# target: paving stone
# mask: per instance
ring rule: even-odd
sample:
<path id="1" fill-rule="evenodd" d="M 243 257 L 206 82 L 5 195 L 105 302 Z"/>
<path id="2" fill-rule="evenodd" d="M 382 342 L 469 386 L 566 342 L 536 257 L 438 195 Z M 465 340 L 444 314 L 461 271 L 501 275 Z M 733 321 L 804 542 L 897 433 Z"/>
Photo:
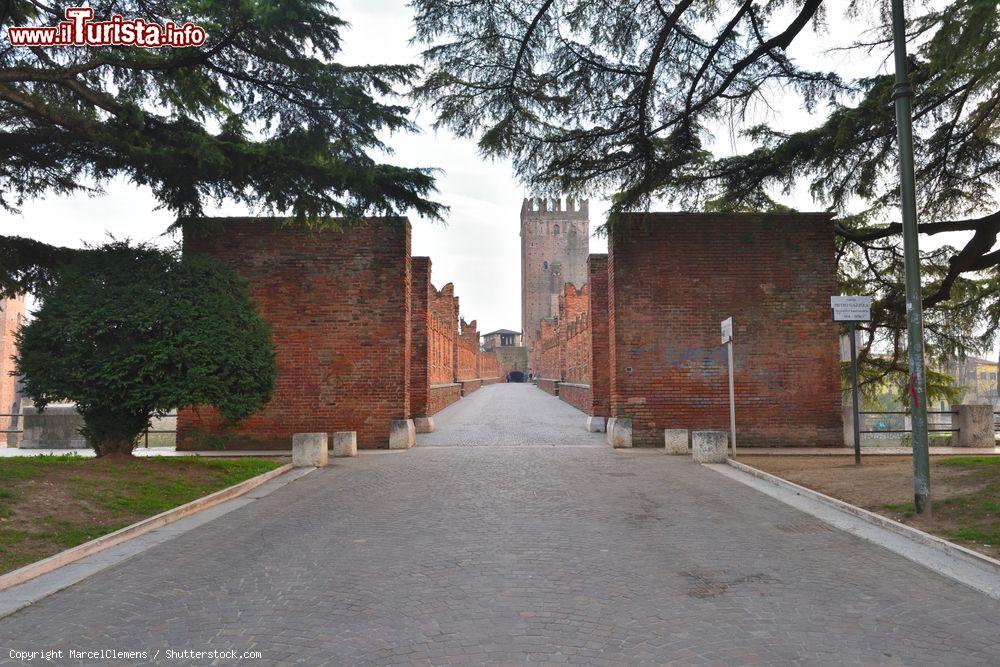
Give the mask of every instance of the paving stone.
<path id="1" fill-rule="evenodd" d="M 600 665 L 647 664 L 851 664 L 1000 665 L 1000 604 L 886 550 L 839 531 L 683 457 L 667 457 L 658 449 L 613 449 L 580 427 L 581 412 L 529 385 L 499 384 L 486 387 L 436 416 L 437 432 L 418 436 L 417 446 L 406 452 L 364 452 L 348 466 L 319 469 L 269 495 L 151 549 L 0 620 L 0 662 L 9 660 L 9 648 L 261 650 L 264 664 L 523 664 L 530 662 Z M 804 528 L 789 535 L 788 524 Z"/>

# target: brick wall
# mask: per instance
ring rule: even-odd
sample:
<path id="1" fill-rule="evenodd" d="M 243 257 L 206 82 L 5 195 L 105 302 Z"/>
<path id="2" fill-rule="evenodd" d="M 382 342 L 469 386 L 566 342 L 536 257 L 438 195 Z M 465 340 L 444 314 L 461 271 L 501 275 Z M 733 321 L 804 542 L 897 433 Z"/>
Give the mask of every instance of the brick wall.
<path id="1" fill-rule="evenodd" d="M 459 329 L 455 344 L 457 364 L 456 373 L 456 381 L 476 380 L 479 376 L 479 357 L 480 345 L 476 319 L 470 323 L 460 320 Z"/>
<path id="2" fill-rule="evenodd" d="M 16 353 L 16 347 L 14 337 L 15 332 L 19 327 L 24 317 L 25 301 L 23 295 L 13 298 L 0 300 L 0 413 L 12 413 L 16 397 L 17 379 L 10 374 L 14 367 L 13 357 Z M 9 440 L 12 445 L 17 439 L 15 434 L 0 433 L 0 446 L 7 445 Z M 0 429 L 7 429 L 11 427 L 12 418 L 0 416 Z"/>
<path id="3" fill-rule="evenodd" d="M 562 380 L 559 386 L 559 398 L 584 411 L 588 411 L 591 400 L 591 339 L 589 305 L 590 300 L 588 283 L 579 290 L 571 284 L 566 284 L 559 300 L 559 337 L 561 346 Z"/>
<path id="4" fill-rule="evenodd" d="M 566 284 L 559 304 L 560 312 L 559 322 L 560 330 L 560 341 L 562 345 L 562 379 L 567 382 L 589 384 L 591 379 L 591 339 L 589 309 L 589 285 L 584 285 L 579 291 L 571 284 Z"/>
<path id="5" fill-rule="evenodd" d="M 528 358 L 527 349 L 523 347 L 514 347 L 510 346 L 497 348 L 495 352 L 500 364 L 500 373 L 501 377 L 506 377 L 511 371 L 518 371 L 527 374 L 528 366 Z"/>
<path id="6" fill-rule="evenodd" d="M 429 416 L 431 375 L 430 350 L 431 329 L 430 324 L 430 293 L 433 288 L 431 282 L 431 260 L 427 257 L 412 257 L 411 262 L 411 355 L 410 394 L 411 412 L 413 416 Z"/>
<path id="7" fill-rule="evenodd" d="M 410 319 L 411 293 L 410 226 L 406 218 L 372 218 L 348 232 L 308 231 L 279 226 L 274 219 L 223 218 L 200 225 L 199 230 L 214 223 L 213 231 L 199 232 L 188 224 L 184 234 L 184 253 L 212 256 L 224 262 L 250 283 L 250 291 L 271 329 L 277 352 L 278 374 L 274 398 L 260 412 L 223 434 L 225 447 L 289 449 L 293 433 L 355 430 L 361 447 L 387 447 L 390 421 L 410 416 L 409 396 L 411 324 Z M 215 411 L 204 408 L 181 410 L 178 417 L 178 449 L 205 448 L 204 433 L 222 434 Z"/>
<path id="8" fill-rule="evenodd" d="M 551 318 L 540 321 L 539 334 L 536 346 L 539 349 L 536 376 L 540 378 L 560 380 L 562 365 L 560 330 L 558 318 Z"/>
<path id="9" fill-rule="evenodd" d="M 824 214 L 742 215 L 682 214 L 638 214 L 628 223 L 627 234 L 610 239 L 608 260 L 610 393 L 612 416 L 632 418 L 635 445 L 662 445 L 662 428 L 728 430 L 726 351 L 720 343 L 720 321 L 731 315 L 735 320 L 737 440 L 740 446 L 837 446 L 842 442 L 837 327 L 830 321 L 829 298 L 836 290 L 834 235 L 831 217 Z"/>
<path id="10" fill-rule="evenodd" d="M 490 352 L 480 352 L 480 376 L 482 379 L 495 378 L 501 378 L 501 373 L 500 364 L 495 350 Z"/>
<path id="11" fill-rule="evenodd" d="M 439 291 L 431 285 L 429 293 L 430 329 L 429 354 L 431 366 L 430 373 L 430 381 L 432 385 L 453 383 L 455 379 L 455 344 L 458 315 L 458 299 L 454 295 L 454 287 L 452 283 L 448 283 Z"/>
<path id="12" fill-rule="evenodd" d="M 608 417 L 610 410 L 610 369 L 608 331 L 608 268 L 607 255 L 599 254 L 591 254 L 588 265 L 589 270 L 588 291 L 590 302 L 588 310 L 590 322 L 591 356 L 590 405 L 585 408 L 589 415 Z"/>

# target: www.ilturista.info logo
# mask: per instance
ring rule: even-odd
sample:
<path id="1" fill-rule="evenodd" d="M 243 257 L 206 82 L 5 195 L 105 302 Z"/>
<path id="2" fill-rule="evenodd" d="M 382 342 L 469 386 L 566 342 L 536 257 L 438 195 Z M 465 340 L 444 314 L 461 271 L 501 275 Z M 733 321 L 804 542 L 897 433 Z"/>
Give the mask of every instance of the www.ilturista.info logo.
<path id="1" fill-rule="evenodd" d="M 201 46 L 206 40 L 206 31 L 201 27 L 190 22 L 179 25 L 170 20 L 161 25 L 139 18 L 127 19 L 115 14 L 105 21 L 93 21 L 93 9 L 89 7 L 70 7 L 65 10 L 66 19 L 55 26 L 32 27 L 28 26 L 8 27 L 9 42 L 15 47 L 66 46 L 133 46 L 147 48 L 171 47 L 176 48 Z"/>

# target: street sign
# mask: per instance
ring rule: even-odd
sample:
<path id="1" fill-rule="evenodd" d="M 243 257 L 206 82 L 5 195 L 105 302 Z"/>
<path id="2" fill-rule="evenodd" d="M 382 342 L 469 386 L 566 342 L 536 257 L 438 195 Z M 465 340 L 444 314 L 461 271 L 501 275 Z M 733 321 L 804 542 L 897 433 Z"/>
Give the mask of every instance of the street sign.
<path id="1" fill-rule="evenodd" d="M 865 322 L 870 321 L 871 317 L 870 313 L 872 301 L 872 296 L 831 296 L 831 307 L 833 311 L 833 321 L 838 322 Z"/>
<path id="2" fill-rule="evenodd" d="M 729 390 L 730 424 L 730 440 L 733 458 L 736 459 L 736 439 L 735 406 L 734 374 L 733 325 L 732 316 L 721 322 L 721 332 L 722 344 L 726 346 L 727 350 L 727 362 L 728 368 Z"/>
<path id="3" fill-rule="evenodd" d="M 831 296 L 831 305 L 834 322 L 844 322 L 848 324 L 848 332 L 850 347 L 852 403 L 855 463 L 861 464 L 860 429 L 860 414 L 859 407 L 856 339 L 855 323 L 871 321 L 871 311 L 872 296 L 858 295 L 856 296 Z"/>
<path id="4" fill-rule="evenodd" d="M 732 323 L 732 317 L 730 317 L 725 320 L 721 322 L 721 342 L 724 344 L 729 342 L 733 340 Z"/>

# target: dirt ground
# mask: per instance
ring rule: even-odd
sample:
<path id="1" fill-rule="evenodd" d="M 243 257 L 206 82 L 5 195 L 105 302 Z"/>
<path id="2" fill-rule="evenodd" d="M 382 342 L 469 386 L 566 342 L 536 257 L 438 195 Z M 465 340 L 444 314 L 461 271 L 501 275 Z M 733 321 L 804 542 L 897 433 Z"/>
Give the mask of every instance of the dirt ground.
<path id="1" fill-rule="evenodd" d="M 738 461 L 793 482 L 953 541 L 996 558 L 1000 558 L 1000 461 L 976 457 L 931 457 L 931 483 L 932 517 L 916 516 L 912 509 L 913 487 L 913 460 L 907 456 L 867 456 L 859 467 L 854 465 L 853 457 L 825 456 L 754 456 L 740 456 Z"/>

